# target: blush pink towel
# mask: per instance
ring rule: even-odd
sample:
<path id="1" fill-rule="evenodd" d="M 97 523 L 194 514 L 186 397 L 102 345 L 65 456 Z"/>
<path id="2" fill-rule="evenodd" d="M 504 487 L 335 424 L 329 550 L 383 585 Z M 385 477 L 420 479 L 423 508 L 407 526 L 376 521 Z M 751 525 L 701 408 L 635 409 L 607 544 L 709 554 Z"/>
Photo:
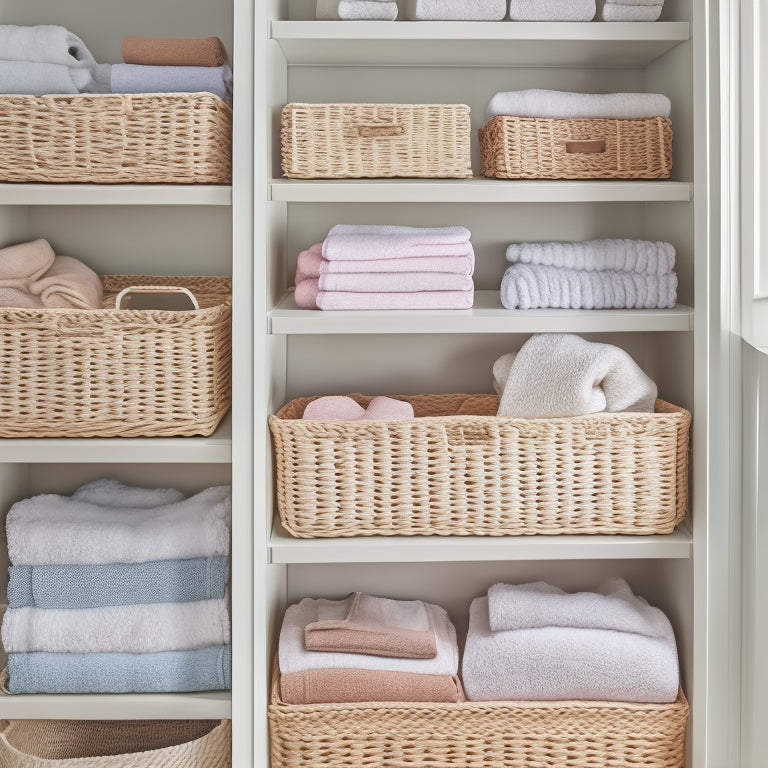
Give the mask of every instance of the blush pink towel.
<path id="1" fill-rule="evenodd" d="M 322 256 L 322 243 L 318 243 L 299 253 L 296 270 L 295 281 L 296 285 L 303 280 L 319 277 L 321 273 L 320 268 L 323 261 Z"/>
<path id="2" fill-rule="evenodd" d="M 409 420 L 414 418 L 413 406 L 408 402 L 384 396 L 378 396 L 373 398 L 365 409 L 349 396 L 324 396 L 314 400 L 307 405 L 302 416 L 303 419 L 348 420 L 383 420 L 392 421 Z"/>
<path id="3" fill-rule="evenodd" d="M 309 278 L 296 283 L 294 299 L 298 308 L 305 309 L 317 309 L 316 299 L 319 293 L 319 280 Z"/>
<path id="4" fill-rule="evenodd" d="M 436 291 L 385 293 L 373 293 L 322 291 L 316 297 L 317 307 L 322 310 L 463 310 L 472 308 L 474 291 Z"/>
<path id="5" fill-rule="evenodd" d="M 103 288 L 99 276 L 79 260 L 68 256 L 56 256 L 52 265 L 44 275 L 30 285 L 30 292 L 39 297 L 44 307 L 55 308 L 95 309 L 101 307 L 103 296 Z"/>
<path id="6" fill-rule="evenodd" d="M 0 249 L 0 307 L 37 308 L 44 306 L 41 298 L 30 291 L 31 284 L 45 274 L 54 262 L 55 254 L 49 243 L 42 238 L 34 241 L 15 245 Z"/>
<path id="7" fill-rule="evenodd" d="M 472 291 L 474 286 L 472 277 L 453 273 L 432 273 L 376 273 L 372 274 L 358 273 L 334 274 L 321 274 L 318 281 L 320 291 L 332 291 L 374 293 L 387 293 L 437 291 Z"/>
<path id="8" fill-rule="evenodd" d="M 471 249 L 469 241 L 471 233 L 467 228 L 459 226 L 451 227 L 420 228 L 384 225 L 336 225 L 331 229 L 323 243 L 323 257 L 329 261 L 367 261 L 381 259 L 444 256 L 467 256 Z"/>

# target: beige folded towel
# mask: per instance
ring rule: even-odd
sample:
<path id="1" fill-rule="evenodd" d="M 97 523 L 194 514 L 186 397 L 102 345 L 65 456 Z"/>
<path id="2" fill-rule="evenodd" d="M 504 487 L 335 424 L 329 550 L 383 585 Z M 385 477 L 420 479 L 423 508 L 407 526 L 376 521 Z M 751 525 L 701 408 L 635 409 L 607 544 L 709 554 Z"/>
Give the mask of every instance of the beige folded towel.
<path id="1" fill-rule="evenodd" d="M 202 38 L 174 38 L 129 36 L 124 39 L 122 47 L 123 59 L 125 63 L 142 65 L 195 66 L 219 67 L 226 63 L 226 53 L 222 41 L 217 37 L 213 36 Z"/>
<path id="2" fill-rule="evenodd" d="M 0 307 L 37 308 L 43 306 L 42 299 L 30 292 L 30 285 L 45 274 L 54 262 L 55 254 L 49 243 L 42 238 L 34 241 L 11 246 L 0 249 Z"/>
<path id="3" fill-rule="evenodd" d="M 103 296 L 103 288 L 99 276 L 79 260 L 68 256 L 56 256 L 51 267 L 45 274 L 30 285 L 30 292 L 39 297 L 44 307 L 51 308 L 63 308 L 92 309 L 101 307 Z"/>

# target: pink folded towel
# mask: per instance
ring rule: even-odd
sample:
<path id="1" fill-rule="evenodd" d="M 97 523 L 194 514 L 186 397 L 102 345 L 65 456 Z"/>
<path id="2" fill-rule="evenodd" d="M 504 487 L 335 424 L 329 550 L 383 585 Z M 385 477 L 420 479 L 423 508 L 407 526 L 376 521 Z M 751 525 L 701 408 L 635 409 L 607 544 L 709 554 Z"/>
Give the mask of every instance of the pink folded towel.
<path id="1" fill-rule="evenodd" d="M 474 291 L 435 291 L 387 293 L 375 293 L 320 291 L 316 299 L 316 304 L 319 309 L 329 311 L 364 310 L 463 310 L 472 308 Z"/>
<path id="2" fill-rule="evenodd" d="M 465 256 L 471 252 L 470 231 L 464 227 L 419 228 L 385 225 L 336 225 L 331 229 L 323 243 L 323 257 L 329 261 L 363 261 L 398 258 Z"/>
<path id="3" fill-rule="evenodd" d="M 314 400 L 307 405 L 302 416 L 303 419 L 346 420 L 379 420 L 396 421 L 414 419 L 414 414 L 413 406 L 407 402 L 384 396 L 373 397 L 366 410 L 350 397 L 346 396 L 324 396 Z"/>
<path id="4" fill-rule="evenodd" d="M 374 293 L 387 293 L 433 291 L 471 291 L 474 287 L 472 277 L 453 273 L 432 272 L 434 273 L 376 273 L 372 274 L 358 273 L 334 274 L 320 274 L 319 281 L 319 291 L 332 291 Z"/>
<path id="5" fill-rule="evenodd" d="M 99 276 L 79 260 L 68 256 L 56 256 L 52 265 L 45 274 L 30 285 L 30 292 L 39 297 L 44 307 L 55 308 L 95 309 L 101 307 L 103 296 L 103 288 Z"/>
<path id="6" fill-rule="evenodd" d="M 321 273 L 320 268 L 323 261 L 322 256 L 322 242 L 311 246 L 306 250 L 300 252 L 297 261 L 295 280 L 296 285 L 305 279 L 318 278 Z"/>
<path id="7" fill-rule="evenodd" d="M 317 309 L 316 299 L 319 293 L 319 280 L 315 278 L 308 278 L 296 283 L 295 294 L 295 301 L 298 307 L 304 309 Z"/>
<path id="8" fill-rule="evenodd" d="M 54 262 L 55 254 L 49 243 L 42 238 L 34 241 L 11 246 L 0 249 L 0 307 L 37 308 L 44 306 L 41 298 L 30 291 L 31 284 L 45 274 Z"/>

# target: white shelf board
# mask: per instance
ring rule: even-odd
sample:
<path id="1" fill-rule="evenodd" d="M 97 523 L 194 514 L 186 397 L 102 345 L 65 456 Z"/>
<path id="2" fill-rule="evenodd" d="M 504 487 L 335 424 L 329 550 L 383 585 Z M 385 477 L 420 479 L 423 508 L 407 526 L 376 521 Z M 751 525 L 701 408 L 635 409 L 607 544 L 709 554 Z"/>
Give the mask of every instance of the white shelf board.
<path id="1" fill-rule="evenodd" d="M 381 203 L 523 203 L 610 202 L 686 202 L 692 199 L 692 185 L 687 182 L 661 181 L 628 181 L 506 180 L 475 177 L 471 179 L 349 179 L 303 180 L 280 178 L 271 180 L 271 200 L 281 202 L 340 203 L 376 202 Z"/>
<path id="2" fill-rule="evenodd" d="M 276 521 L 270 541 L 271 562 L 284 564 L 299 563 L 316 564 L 329 563 L 380 562 L 457 562 L 525 560 L 640 559 L 688 559 L 692 554 L 692 535 L 686 527 L 680 525 L 672 534 L 655 536 L 604 535 L 518 536 L 503 537 L 459 536 L 453 537 L 431 536 L 411 536 L 299 539 L 291 537 Z"/>
<path id="3" fill-rule="evenodd" d="M 288 64 L 299 66 L 516 66 L 561 67 L 565 66 L 630 68 L 643 67 L 690 37 L 689 23 L 684 22 L 622 23 L 526 22 L 454 22 L 438 21 L 385 23 L 373 21 L 272 21 L 271 36 L 279 45 Z"/>
<path id="4" fill-rule="evenodd" d="M 23 184 L 1 183 L 0 188 L 0 205 L 140 205 L 144 206 L 175 205 L 205 205 L 228 206 L 232 205 L 232 186 L 220 185 L 110 184 Z"/>
<path id="5" fill-rule="evenodd" d="M 62 438 L 18 438 L 0 439 L 0 462 L 13 463 L 48 462 L 53 463 L 213 463 L 230 463 L 232 459 L 232 430 L 231 413 L 228 413 L 211 436 L 202 437 Z"/>
<path id="6" fill-rule="evenodd" d="M 470 310 L 322 311 L 301 309 L 296 306 L 294 293 L 290 291 L 270 314 L 270 333 L 275 334 L 384 334 L 401 333 L 529 333 L 558 332 L 565 328 L 574 333 L 607 332 L 640 332 L 689 331 L 693 329 L 694 312 L 692 307 L 680 305 L 670 309 L 626 310 L 507 310 L 500 303 L 499 290 L 475 291 L 474 307 Z"/>

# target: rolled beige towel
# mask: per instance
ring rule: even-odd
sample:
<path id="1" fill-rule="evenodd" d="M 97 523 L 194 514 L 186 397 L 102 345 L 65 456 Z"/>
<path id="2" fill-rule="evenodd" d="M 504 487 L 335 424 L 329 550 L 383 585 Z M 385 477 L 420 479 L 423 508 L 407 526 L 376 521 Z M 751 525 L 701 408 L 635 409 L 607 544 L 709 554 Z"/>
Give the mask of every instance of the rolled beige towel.
<path id="1" fill-rule="evenodd" d="M 130 64 L 170 66 L 196 66 L 217 67 L 226 64 L 226 52 L 222 41 L 216 36 L 201 38 L 126 37 L 123 42 L 122 53 L 124 62 Z"/>

